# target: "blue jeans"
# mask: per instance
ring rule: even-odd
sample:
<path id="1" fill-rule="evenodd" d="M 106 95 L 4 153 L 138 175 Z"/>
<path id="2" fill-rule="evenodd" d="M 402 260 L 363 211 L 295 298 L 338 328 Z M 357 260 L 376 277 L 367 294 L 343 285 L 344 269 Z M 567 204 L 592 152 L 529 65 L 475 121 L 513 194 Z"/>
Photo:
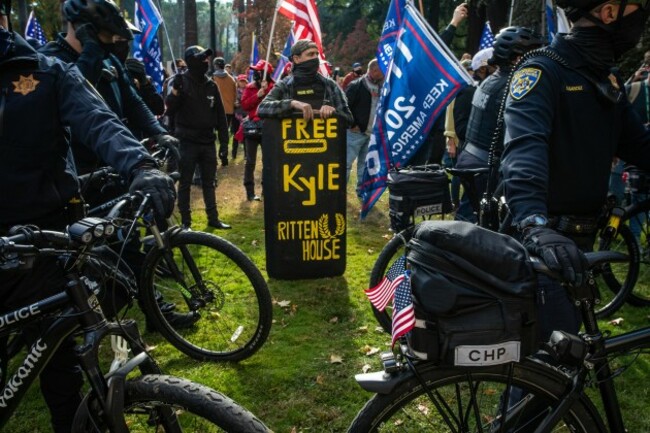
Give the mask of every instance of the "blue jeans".
<path id="1" fill-rule="evenodd" d="M 358 132 L 354 132 L 349 129 L 347 131 L 347 150 L 346 173 L 346 182 L 349 182 L 350 173 L 352 165 L 356 158 L 357 162 L 357 189 L 361 184 L 365 167 L 365 161 L 368 150 L 368 146 L 370 137 L 364 133 Z"/>

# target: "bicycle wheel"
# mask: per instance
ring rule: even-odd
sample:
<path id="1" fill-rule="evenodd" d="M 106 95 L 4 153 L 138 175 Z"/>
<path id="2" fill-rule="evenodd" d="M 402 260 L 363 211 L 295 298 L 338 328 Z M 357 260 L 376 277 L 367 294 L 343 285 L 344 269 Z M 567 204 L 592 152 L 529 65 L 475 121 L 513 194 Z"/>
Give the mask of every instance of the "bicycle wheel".
<path id="1" fill-rule="evenodd" d="M 124 415 L 128 431 L 133 433 L 158 432 L 173 433 L 188 432 L 215 433 L 219 432 L 240 433 L 266 433 L 270 431 L 259 419 L 229 398 L 211 389 L 184 379 L 162 375 L 146 375 L 135 380 L 127 381 L 125 385 L 124 408 Z M 100 416 L 92 409 L 96 406 L 90 401 L 88 410 L 79 410 L 75 416 L 73 432 L 100 433 L 111 431 Z"/>
<path id="2" fill-rule="evenodd" d="M 371 273 L 369 284 L 369 288 L 377 286 L 383 279 L 393 263 L 405 254 L 405 249 L 406 245 L 411 238 L 414 230 L 414 225 L 396 234 L 383 248 L 373 266 Z M 384 311 L 379 311 L 371 304 L 372 310 L 375 317 L 381 326 L 387 333 L 391 333 L 392 325 L 392 303 L 388 304 Z"/>
<path id="3" fill-rule="evenodd" d="M 496 432 L 505 431 L 509 433 L 533 431 L 532 427 L 551 407 L 559 401 L 570 384 L 570 380 L 550 368 L 539 366 L 530 361 L 513 365 L 513 377 L 508 376 L 509 365 L 502 365 L 487 369 L 473 370 L 445 369 L 430 367 L 420 371 L 425 387 L 414 377 L 404 381 L 389 394 L 384 395 L 378 394 L 371 398 L 357 415 L 349 429 L 348 433 L 437 432 Z M 606 431 L 598 412 L 584 394 L 573 405 L 565 417 L 552 431 L 570 433 L 597 433 Z M 505 421 L 507 425 L 500 429 L 503 419 L 499 414 L 502 407 L 502 399 L 507 389 L 518 392 L 510 386 L 517 387 L 523 397 L 512 402 Z"/>
<path id="4" fill-rule="evenodd" d="M 593 273 L 597 283 L 601 281 L 605 284 L 598 284 L 600 294 L 600 304 L 596 305 L 596 318 L 605 318 L 617 311 L 629 297 L 637 281 L 639 269 L 639 251 L 638 244 L 628 226 L 621 224 L 614 238 L 610 239 L 601 235 L 596 239 L 596 246 L 595 250 L 600 251 L 608 250 L 621 252 L 627 255 L 629 259 L 627 262 L 604 264 L 594 269 Z"/>
<path id="5" fill-rule="evenodd" d="M 639 248 L 639 258 L 638 277 L 631 292 L 628 296 L 628 301 L 631 305 L 639 307 L 645 307 L 650 306 L 650 226 L 648 223 L 648 212 L 641 211 L 629 218 L 628 222 L 631 226 L 634 221 L 640 231 L 640 235 L 637 244 L 643 248 Z"/>
<path id="6" fill-rule="evenodd" d="M 239 248 L 224 239 L 208 233 L 180 231 L 172 235 L 166 240 L 168 247 L 164 249 L 152 248 L 145 258 L 139 296 L 145 315 L 168 341 L 183 353 L 198 360 L 225 361 L 237 361 L 249 357 L 261 347 L 268 337 L 272 320 L 272 303 L 267 284 L 257 267 Z M 180 326 L 170 322 L 170 304 L 174 304 L 172 314 L 198 313 L 198 320 L 190 326 Z M 159 302 L 160 293 L 164 302 Z"/>

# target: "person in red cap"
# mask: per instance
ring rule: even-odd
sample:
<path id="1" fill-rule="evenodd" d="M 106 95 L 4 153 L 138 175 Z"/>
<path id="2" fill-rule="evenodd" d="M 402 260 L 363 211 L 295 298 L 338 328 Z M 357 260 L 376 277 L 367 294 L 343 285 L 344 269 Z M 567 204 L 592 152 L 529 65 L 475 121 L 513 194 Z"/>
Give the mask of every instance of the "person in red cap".
<path id="1" fill-rule="evenodd" d="M 258 107 L 260 103 L 273 88 L 274 82 L 271 76 L 273 72 L 273 66 L 263 60 L 259 60 L 256 65 L 250 67 L 253 72 L 253 81 L 246 86 L 243 93 L 241 101 L 241 105 L 248 115 L 248 119 L 243 122 L 256 122 L 260 123 L 259 134 L 249 134 L 244 136 L 246 162 L 244 168 L 244 185 L 246 192 L 246 199 L 249 201 L 259 201 L 262 199 L 255 192 L 255 182 L 254 173 L 256 165 L 257 155 L 257 149 L 261 142 L 261 120 L 257 112 Z"/>

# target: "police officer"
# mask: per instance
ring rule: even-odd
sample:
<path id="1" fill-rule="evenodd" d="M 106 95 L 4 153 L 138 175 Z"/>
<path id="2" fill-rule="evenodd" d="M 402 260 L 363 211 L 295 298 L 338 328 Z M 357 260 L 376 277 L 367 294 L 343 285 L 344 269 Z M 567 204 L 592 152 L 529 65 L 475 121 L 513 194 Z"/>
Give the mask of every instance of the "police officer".
<path id="1" fill-rule="evenodd" d="M 56 40 L 50 42 L 39 50 L 43 54 L 56 57 L 66 62 L 75 63 L 85 77 L 97 90 L 104 99 L 106 103 L 131 130 L 145 137 L 152 137 L 166 145 L 178 145 L 178 140 L 169 136 L 133 87 L 122 63 L 113 53 L 123 54 L 124 50 L 128 51 L 129 44 L 133 38 L 132 25 L 125 20 L 116 4 L 111 0 L 66 0 L 63 4 L 63 14 L 67 22 L 67 33 L 57 35 Z M 81 144 L 72 136 L 72 147 L 79 174 L 84 174 L 92 171 L 106 163 Z"/>
<path id="2" fill-rule="evenodd" d="M 610 72 L 618 59 L 638 42 L 648 16 L 647 0 L 625 0 L 613 2 L 598 0 L 561 0 L 558 4 L 566 9 L 567 15 L 574 23 L 570 33 L 557 35 L 549 48 L 518 66 L 510 86 L 505 115 L 506 128 L 502 166 L 507 201 L 524 244 L 529 251 L 538 256 L 552 269 L 561 274 L 565 284 L 579 285 L 584 282 L 587 269 L 582 251 L 592 248 L 595 236 L 595 219 L 606 199 L 611 162 L 615 156 L 650 170 L 650 134 L 625 97 L 621 80 Z M 564 288 L 544 278 L 539 278 L 541 337 L 545 341 L 554 328 L 576 333 L 579 327 L 580 319 Z"/>
<path id="3" fill-rule="evenodd" d="M 9 30 L 10 0 L 4 0 L 0 9 L 0 87 L 4 89 L 0 96 L 0 184 L 4 187 L 0 205 L 0 235 L 5 235 L 9 227 L 18 224 L 34 224 L 47 229 L 62 229 L 71 221 L 68 215 L 79 193 L 77 179 L 68 156 L 70 148 L 66 140 L 65 126 L 84 145 L 93 150 L 131 182 L 130 190 L 141 190 L 151 195 L 158 217 L 168 217 L 173 209 L 175 196 L 172 179 L 154 168 L 155 162 L 105 104 L 75 66 L 39 54 L 19 35 Z M 82 379 L 73 351 L 74 341 L 71 337 L 59 349 L 41 375 L 41 389 L 51 413 L 55 433 L 69 432 L 75 412 L 79 404 Z M 0 271 L 0 311 L 8 311 L 61 291 L 64 282 L 62 272 L 50 259 L 38 259 L 28 274 L 15 271 Z M 34 330 L 25 329 L 27 338 L 34 339 Z"/>
<path id="4" fill-rule="evenodd" d="M 489 150 L 492 143 L 500 107 L 507 90 L 507 84 L 513 67 L 525 53 L 533 49 L 541 47 L 543 43 L 542 38 L 531 30 L 524 27 L 508 27 L 501 30 L 496 36 L 491 58 L 487 61 L 489 66 L 496 67 L 496 71 L 483 80 L 473 95 L 470 114 L 467 126 L 465 144 L 457 160 L 456 168 L 462 169 L 487 167 Z M 472 202 L 475 212 L 479 200 L 485 191 L 487 182 L 487 174 L 481 174 L 473 178 L 476 193 L 476 197 L 468 197 Z M 502 154 L 502 143 L 496 143 L 498 155 Z M 462 218 L 469 216 L 475 222 L 473 214 L 465 214 Z"/>
<path id="5" fill-rule="evenodd" d="M 217 156 L 215 144 L 215 128 L 217 132 L 220 144 L 227 146 L 229 139 L 227 120 L 218 86 L 206 76 L 212 51 L 195 45 L 187 48 L 184 54 L 188 69 L 185 73 L 176 75 L 172 81 L 172 88 L 166 99 L 168 115 L 174 118 L 175 134 L 181 141 L 181 152 L 178 208 L 181 215 L 182 224 L 186 227 L 191 227 L 190 193 L 192 179 L 197 163 L 200 168 L 203 197 L 209 226 L 219 229 L 228 229 L 232 227 L 219 219 L 215 194 Z"/>

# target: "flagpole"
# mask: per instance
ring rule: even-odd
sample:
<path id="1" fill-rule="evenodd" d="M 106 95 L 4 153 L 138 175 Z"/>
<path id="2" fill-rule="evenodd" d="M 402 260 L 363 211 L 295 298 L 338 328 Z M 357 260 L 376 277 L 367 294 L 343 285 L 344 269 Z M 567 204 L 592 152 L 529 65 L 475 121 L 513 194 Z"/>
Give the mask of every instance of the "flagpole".
<path id="1" fill-rule="evenodd" d="M 166 24 L 165 20 L 163 16 L 161 3 L 160 0 L 157 0 L 161 18 L 161 23 L 163 27 L 163 29 L 168 45 L 172 61 L 172 65 L 174 72 L 177 72 L 176 66 L 175 55 L 174 57 L 173 47 L 171 43 Z M 162 50 L 161 53 L 162 55 Z"/>
<path id="2" fill-rule="evenodd" d="M 267 65 L 269 63 L 271 47 L 277 18 L 279 8 L 279 4 L 281 0 L 277 0 L 274 11 L 274 16 L 272 22 L 269 40 L 267 46 L 266 61 Z M 267 67 L 264 68 L 263 76 L 262 80 L 265 81 L 267 76 Z"/>

